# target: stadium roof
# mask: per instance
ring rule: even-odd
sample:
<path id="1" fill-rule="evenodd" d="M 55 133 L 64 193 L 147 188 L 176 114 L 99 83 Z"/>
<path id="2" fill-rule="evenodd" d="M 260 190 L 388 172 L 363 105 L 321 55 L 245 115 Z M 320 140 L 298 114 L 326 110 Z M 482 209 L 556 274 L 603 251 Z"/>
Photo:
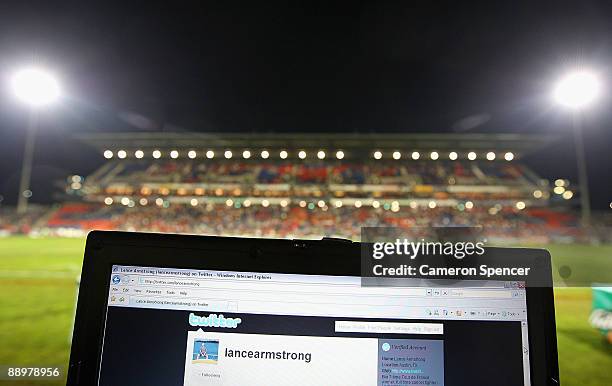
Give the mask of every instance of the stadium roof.
<path id="1" fill-rule="evenodd" d="M 297 134 L 275 133 L 209 133 L 148 132 L 144 133 L 99 133 L 81 134 L 76 137 L 102 151 L 109 149 L 167 149 L 171 148 L 179 150 L 184 149 L 226 148 L 237 149 L 322 149 L 367 150 L 367 154 L 373 150 L 420 150 L 513 151 L 519 154 L 526 154 L 553 141 L 558 137 L 547 135 L 492 134 L 460 134 L 456 133 L 440 134 L 356 133 L 352 134 L 330 133 L 305 133 Z"/>

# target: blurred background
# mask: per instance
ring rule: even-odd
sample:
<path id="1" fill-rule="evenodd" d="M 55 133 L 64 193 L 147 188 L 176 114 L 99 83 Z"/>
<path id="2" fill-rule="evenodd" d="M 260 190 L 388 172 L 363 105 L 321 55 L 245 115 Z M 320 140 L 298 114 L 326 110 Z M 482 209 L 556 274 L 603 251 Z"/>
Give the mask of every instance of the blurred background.
<path id="1" fill-rule="evenodd" d="M 97 229 L 292 238 L 342 237 L 359 240 L 362 226 L 395 226 L 418 238 L 426 227 L 480 227 L 489 245 L 546 247 L 553 256 L 561 381 L 566 385 L 606 385 L 612 383 L 612 338 L 604 323 L 611 313 L 612 219 L 610 80 L 612 9 L 607 1 L 493 4 L 489 2 L 384 4 L 373 2 L 310 2 L 249 4 L 207 2 L 102 4 L 21 1 L 3 5 L 0 19 L 0 295 L 0 364 L 67 366 L 71 328 L 86 232 Z"/>

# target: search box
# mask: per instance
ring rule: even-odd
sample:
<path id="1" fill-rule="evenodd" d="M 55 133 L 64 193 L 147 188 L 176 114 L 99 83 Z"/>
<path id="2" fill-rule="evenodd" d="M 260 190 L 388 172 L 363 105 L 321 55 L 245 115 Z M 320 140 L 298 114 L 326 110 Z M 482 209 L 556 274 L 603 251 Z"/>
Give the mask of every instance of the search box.
<path id="1" fill-rule="evenodd" d="M 388 322 L 372 322 L 350 321 L 335 321 L 335 332 L 362 333 L 412 334 L 435 335 L 443 335 L 443 324 L 439 323 L 410 323 Z"/>

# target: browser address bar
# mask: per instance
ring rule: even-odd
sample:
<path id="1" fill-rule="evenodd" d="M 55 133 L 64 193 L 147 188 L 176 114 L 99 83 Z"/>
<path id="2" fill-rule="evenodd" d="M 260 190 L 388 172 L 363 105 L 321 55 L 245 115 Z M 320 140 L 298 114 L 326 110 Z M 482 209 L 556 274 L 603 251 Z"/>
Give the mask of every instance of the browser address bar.
<path id="1" fill-rule="evenodd" d="M 198 290 L 219 290 L 271 292 L 300 293 L 322 293 L 326 294 L 332 292 L 337 295 L 342 295 L 342 294 L 354 296 L 367 295 L 393 296 L 425 296 L 425 288 L 408 288 L 362 287 L 359 285 L 347 285 L 343 286 L 323 284 L 287 283 L 245 282 L 212 282 L 207 280 L 203 280 L 168 278 L 157 278 L 140 276 L 138 279 L 138 284 L 144 286 L 150 286 L 171 287 Z M 359 294 L 352 291 L 359 290 Z"/>
<path id="2" fill-rule="evenodd" d="M 432 291 L 422 287 L 409 288 L 389 287 L 362 287 L 358 285 L 335 285 L 307 283 L 288 283 L 246 282 L 213 282 L 205 280 L 174 278 L 163 278 L 140 276 L 138 280 L 138 285 L 169 287 L 199 290 L 215 290 L 250 291 L 265 292 L 270 291 L 288 293 L 332 293 L 336 295 L 367 296 L 382 296 L 387 297 L 398 296 L 403 297 L 408 296 L 429 297 L 433 299 L 446 298 L 512 298 L 511 291 L 468 289 L 451 289 L 444 291 L 438 291 L 441 295 L 427 295 Z M 359 292 L 354 292 L 356 288 Z"/>
<path id="3" fill-rule="evenodd" d="M 144 285 L 156 285 L 173 286 L 196 287 L 200 287 L 200 281 L 194 280 L 172 279 L 165 279 L 146 277 L 139 277 L 139 284 Z"/>

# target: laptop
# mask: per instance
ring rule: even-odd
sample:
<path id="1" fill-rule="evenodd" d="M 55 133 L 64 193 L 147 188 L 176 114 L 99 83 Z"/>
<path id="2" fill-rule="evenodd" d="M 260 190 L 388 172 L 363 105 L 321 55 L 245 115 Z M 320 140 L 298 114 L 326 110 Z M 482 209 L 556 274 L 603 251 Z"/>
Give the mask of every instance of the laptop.
<path id="1" fill-rule="evenodd" d="M 412 286 L 408 280 L 403 286 L 364 286 L 360 274 L 360 243 L 334 239 L 312 240 L 280 240 L 172 235 L 95 231 L 88 235 L 80 287 L 67 385 L 305 385 L 508 385 L 541 386 L 559 384 L 552 289 L 519 281 L 485 280 L 436 285 L 436 280 Z M 514 259 L 550 272 L 550 258 L 546 250 L 488 248 L 482 258 L 491 263 L 497 259 Z"/>

